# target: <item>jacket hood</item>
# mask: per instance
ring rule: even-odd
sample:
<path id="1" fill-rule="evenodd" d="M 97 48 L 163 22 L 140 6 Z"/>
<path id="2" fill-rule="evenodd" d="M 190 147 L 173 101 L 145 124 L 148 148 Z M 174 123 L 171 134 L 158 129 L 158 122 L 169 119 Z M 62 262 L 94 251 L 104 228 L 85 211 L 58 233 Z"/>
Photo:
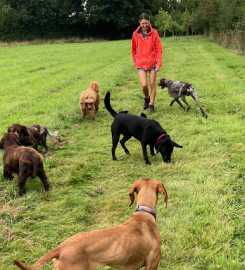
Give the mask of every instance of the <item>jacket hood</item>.
<path id="1" fill-rule="evenodd" d="M 141 26 L 140 24 L 136 30 L 136 33 L 139 34 L 141 34 L 142 28 L 141 30 Z M 152 31 L 152 26 L 153 25 L 149 24 L 148 33 Z"/>

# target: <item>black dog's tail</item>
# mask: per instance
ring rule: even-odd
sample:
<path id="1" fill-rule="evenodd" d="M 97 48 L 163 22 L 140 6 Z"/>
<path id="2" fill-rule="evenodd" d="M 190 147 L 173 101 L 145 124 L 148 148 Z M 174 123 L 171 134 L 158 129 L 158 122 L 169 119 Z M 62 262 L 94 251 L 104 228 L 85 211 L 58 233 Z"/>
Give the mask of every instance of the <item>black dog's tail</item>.
<path id="1" fill-rule="evenodd" d="M 105 97 L 104 102 L 106 108 L 110 113 L 114 118 L 115 116 L 117 113 L 117 112 L 113 110 L 110 104 L 110 92 L 108 91 Z"/>

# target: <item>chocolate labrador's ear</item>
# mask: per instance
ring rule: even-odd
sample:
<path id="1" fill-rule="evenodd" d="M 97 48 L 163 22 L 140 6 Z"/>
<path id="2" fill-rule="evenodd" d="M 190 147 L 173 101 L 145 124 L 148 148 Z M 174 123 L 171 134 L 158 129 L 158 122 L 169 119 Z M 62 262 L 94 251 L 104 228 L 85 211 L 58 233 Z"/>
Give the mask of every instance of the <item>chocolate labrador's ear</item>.
<path id="1" fill-rule="evenodd" d="M 129 206 L 131 206 L 133 204 L 134 200 L 135 196 L 134 198 L 134 192 L 136 192 L 137 185 L 137 181 L 135 181 L 129 192 L 130 202 Z"/>
<path id="2" fill-rule="evenodd" d="M 26 127 L 27 126 L 21 126 L 20 133 L 21 131 L 21 137 L 24 136 L 29 136 L 29 133 Z"/>
<path id="3" fill-rule="evenodd" d="M 157 187 L 157 192 L 159 193 L 163 193 L 164 195 L 164 201 L 166 205 L 167 208 L 167 205 L 168 195 L 166 190 L 164 186 L 161 182 L 158 182 Z"/>
<path id="4" fill-rule="evenodd" d="M 182 148 L 184 147 L 182 146 L 181 146 L 173 141 L 172 140 L 173 147 Z"/>

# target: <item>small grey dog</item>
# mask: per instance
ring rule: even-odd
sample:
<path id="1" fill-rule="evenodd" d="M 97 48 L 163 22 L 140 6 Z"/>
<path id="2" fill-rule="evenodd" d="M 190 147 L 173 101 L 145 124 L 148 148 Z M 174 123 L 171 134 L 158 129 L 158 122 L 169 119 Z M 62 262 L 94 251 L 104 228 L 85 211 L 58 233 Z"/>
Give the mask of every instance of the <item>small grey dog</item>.
<path id="1" fill-rule="evenodd" d="M 185 108 L 179 100 L 179 97 L 187 106 L 187 111 L 191 108 L 189 104 L 187 102 L 185 98 L 187 96 L 191 96 L 195 101 L 199 107 L 202 113 L 203 117 L 207 118 L 208 117 L 204 112 L 199 102 L 195 88 L 190 84 L 186 82 L 174 81 L 171 80 L 166 78 L 162 78 L 158 84 L 158 86 L 161 86 L 161 90 L 162 89 L 166 87 L 168 88 L 168 92 L 171 97 L 173 97 L 173 99 L 170 104 L 171 107 L 175 101 L 184 109 L 186 109 Z"/>

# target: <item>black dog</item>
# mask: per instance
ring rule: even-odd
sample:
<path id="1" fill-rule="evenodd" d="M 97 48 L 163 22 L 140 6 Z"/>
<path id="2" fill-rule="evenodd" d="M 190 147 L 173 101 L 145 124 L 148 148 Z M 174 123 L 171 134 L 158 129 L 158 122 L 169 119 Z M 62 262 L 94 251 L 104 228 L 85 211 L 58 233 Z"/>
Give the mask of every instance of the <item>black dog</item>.
<path id="1" fill-rule="evenodd" d="M 164 162 L 171 162 L 171 156 L 174 147 L 183 148 L 181 146 L 171 140 L 170 137 L 157 121 L 148 119 L 143 116 L 138 116 L 129 114 L 119 113 L 115 112 L 112 108 L 110 104 L 110 92 L 107 92 L 104 102 L 106 108 L 114 118 L 114 121 L 111 126 L 112 138 L 113 143 L 112 148 L 112 154 L 113 160 L 117 160 L 115 154 L 115 152 L 121 133 L 124 137 L 120 140 L 121 145 L 125 151 L 126 154 L 129 154 L 129 150 L 125 147 L 125 142 L 129 140 L 132 136 L 141 142 L 145 162 L 150 165 L 147 153 L 146 146 L 149 145 L 150 147 L 151 155 L 154 156 L 154 145 L 158 154 L 159 151 L 162 156 Z"/>

